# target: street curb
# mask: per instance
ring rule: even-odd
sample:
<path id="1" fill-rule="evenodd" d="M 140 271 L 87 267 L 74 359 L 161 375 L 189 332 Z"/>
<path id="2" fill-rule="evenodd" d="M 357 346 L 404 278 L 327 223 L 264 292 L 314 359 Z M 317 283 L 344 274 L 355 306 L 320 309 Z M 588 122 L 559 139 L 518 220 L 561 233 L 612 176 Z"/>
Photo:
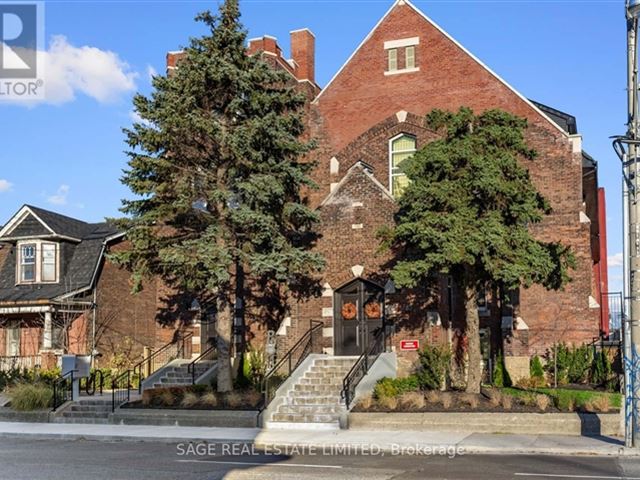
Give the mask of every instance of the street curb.
<path id="1" fill-rule="evenodd" d="M 0 432 L 0 438 L 39 440 L 88 441 L 115 443 L 123 442 L 134 443 L 159 443 L 168 444 L 207 443 L 211 444 L 234 443 L 253 445 L 257 449 L 275 449 L 290 450 L 297 447 L 301 450 L 315 449 L 320 451 L 337 447 L 351 446 L 353 449 L 367 445 L 360 442 L 347 443 L 343 442 L 312 443 L 276 442 L 255 441 L 247 439 L 221 439 L 203 438 L 131 436 L 123 435 L 101 435 L 61 433 L 49 433 L 45 434 L 33 433 Z M 443 444 L 429 444 L 417 442 L 410 447 L 420 446 L 438 449 L 455 448 L 462 451 L 458 455 L 534 455 L 557 456 L 589 456 L 612 457 L 616 456 L 635 457 L 640 456 L 640 451 L 623 447 L 612 447 L 606 450 L 598 449 L 584 449 L 533 447 L 524 448 L 518 447 L 508 449 L 497 447 L 466 446 L 459 443 Z M 380 452 L 389 453 L 393 451 L 391 445 L 380 446 Z M 415 455 L 404 454 L 404 456 L 420 456 L 417 452 Z M 434 452 L 433 456 L 440 455 Z"/>

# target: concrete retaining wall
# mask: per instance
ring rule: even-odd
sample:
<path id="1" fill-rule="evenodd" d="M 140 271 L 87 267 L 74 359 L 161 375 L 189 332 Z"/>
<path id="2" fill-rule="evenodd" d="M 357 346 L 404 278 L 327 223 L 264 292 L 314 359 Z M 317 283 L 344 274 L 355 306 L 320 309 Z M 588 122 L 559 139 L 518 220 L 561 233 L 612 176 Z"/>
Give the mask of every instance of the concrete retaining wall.
<path id="1" fill-rule="evenodd" d="M 27 411 L 27 412 L 16 411 L 9 408 L 0 407 L 0 421 L 5 422 L 18 422 L 41 423 L 48 423 L 53 416 L 52 412 L 49 410 Z"/>
<path id="2" fill-rule="evenodd" d="M 451 412 L 449 413 L 350 413 L 348 419 L 350 429 L 365 430 L 449 431 L 453 432 L 486 433 L 528 434 L 590 435 L 623 436 L 621 414 L 599 414 L 553 413 L 540 414 L 534 413 L 467 413 Z"/>
<path id="3" fill-rule="evenodd" d="M 258 426 L 258 411 L 234 411 L 222 410 L 196 411 L 161 409 L 145 409 L 120 409 L 110 415 L 110 423 L 114 424 L 137 425 L 178 426 L 200 427 L 249 428 L 254 428 Z"/>

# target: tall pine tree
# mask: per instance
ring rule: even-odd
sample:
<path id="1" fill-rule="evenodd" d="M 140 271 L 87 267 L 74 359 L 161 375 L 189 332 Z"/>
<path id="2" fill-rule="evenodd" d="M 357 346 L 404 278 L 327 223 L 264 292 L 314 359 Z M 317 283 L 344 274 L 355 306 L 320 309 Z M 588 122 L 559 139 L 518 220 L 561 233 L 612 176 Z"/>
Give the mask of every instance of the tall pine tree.
<path id="1" fill-rule="evenodd" d="M 201 13 L 196 19 L 208 27 L 207 35 L 192 39 L 176 69 L 169 76 L 155 76 L 151 96 L 135 95 L 134 106 L 141 119 L 125 132 L 129 148 L 129 167 L 122 180 L 137 197 L 123 202 L 122 211 L 128 218 L 122 222 L 128 233 L 132 249 L 115 255 L 115 259 L 132 270 L 137 289 L 145 277 L 159 275 L 177 290 L 197 297 L 201 304 L 212 303 L 217 309 L 218 391 L 232 390 L 230 354 L 235 286 L 240 283 L 239 295 L 246 293 L 239 278 L 245 272 L 248 280 L 254 279 L 288 286 L 297 280 L 309 278 L 321 269 L 324 261 L 309 249 L 318 216 L 301 201 L 301 189 L 312 184 L 308 176 L 312 165 L 300 159 L 313 147 L 302 139 L 304 98 L 295 92 L 286 73 L 267 65 L 259 55 L 248 56 L 245 48 L 246 32 L 241 24 L 238 0 L 226 0 L 217 14 Z"/>
<path id="2" fill-rule="evenodd" d="M 490 286 L 495 291 L 516 289 L 538 283 L 549 289 L 559 289 L 569 280 L 568 271 L 574 264 L 574 258 L 569 248 L 557 242 L 544 242 L 533 238 L 529 227 L 540 221 L 551 212 L 549 204 L 536 189 L 520 160 L 535 159 L 535 152 L 526 145 L 524 137 L 526 121 L 503 111 L 495 110 L 476 115 L 470 109 L 462 108 L 456 113 L 435 110 L 426 117 L 428 126 L 442 134 L 442 139 L 429 143 L 401 166 L 411 181 L 400 200 L 395 226 L 381 232 L 384 246 L 395 250 L 399 258 L 391 273 L 398 286 L 414 287 L 430 280 L 438 273 L 450 275 L 464 294 L 469 361 L 467 391 L 479 393 L 481 381 L 481 357 L 477 300 L 478 289 Z"/>

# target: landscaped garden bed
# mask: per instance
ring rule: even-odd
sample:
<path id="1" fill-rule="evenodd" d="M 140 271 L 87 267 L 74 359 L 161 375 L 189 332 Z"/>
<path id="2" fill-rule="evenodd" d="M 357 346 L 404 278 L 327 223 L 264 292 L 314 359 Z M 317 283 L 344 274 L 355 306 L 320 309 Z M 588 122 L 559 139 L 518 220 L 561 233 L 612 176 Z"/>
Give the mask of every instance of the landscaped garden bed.
<path id="1" fill-rule="evenodd" d="M 127 404 L 122 408 L 143 409 L 200 410 L 257 410 L 261 408 L 263 401 L 263 395 L 254 389 L 238 390 L 227 393 L 216 392 L 212 387 L 204 385 L 194 385 L 192 386 L 148 389 L 144 391 L 141 400 L 134 401 Z"/>

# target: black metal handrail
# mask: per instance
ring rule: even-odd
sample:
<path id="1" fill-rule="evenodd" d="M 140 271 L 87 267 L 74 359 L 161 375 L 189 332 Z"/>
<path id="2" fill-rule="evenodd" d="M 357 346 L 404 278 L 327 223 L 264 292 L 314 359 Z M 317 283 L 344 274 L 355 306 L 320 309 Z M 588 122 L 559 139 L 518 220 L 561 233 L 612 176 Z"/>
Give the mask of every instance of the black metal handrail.
<path id="1" fill-rule="evenodd" d="M 73 400 L 73 383 L 74 379 L 73 370 L 69 371 L 69 372 L 53 381 L 53 388 L 52 411 L 56 411 L 61 406 L 68 401 Z"/>
<path id="2" fill-rule="evenodd" d="M 191 354 L 191 345 L 192 331 L 185 334 L 181 335 L 175 340 L 165 345 L 142 360 L 129 369 L 112 380 L 112 412 L 117 407 L 131 400 L 131 391 L 133 388 L 133 382 L 138 381 L 138 393 L 142 393 L 142 384 L 145 378 L 146 371 L 150 375 L 171 361 L 178 358 L 185 358 Z"/>
<path id="3" fill-rule="evenodd" d="M 95 395 L 96 390 L 99 390 L 101 396 L 103 392 L 104 382 L 104 375 L 102 371 L 98 369 L 93 372 L 89 377 L 85 379 L 85 391 L 87 395 L 91 396 Z"/>
<path id="4" fill-rule="evenodd" d="M 370 368 L 378 358 L 380 354 L 385 352 L 387 347 L 387 338 L 386 329 L 383 325 L 374 335 L 374 341 L 369 350 L 361 354 L 343 380 L 343 387 L 340 398 L 344 399 L 346 408 L 348 409 L 355 396 L 356 387 L 368 372 Z"/>
<path id="5" fill-rule="evenodd" d="M 305 333 L 294 345 L 276 364 L 270 371 L 266 373 L 263 382 L 264 408 L 268 405 L 273 398 L 275 392 L 310 353 L 314 353 L 314 349 L 321 349 L 321 338 L 314 341 L 314 337 L 322 332 L 323 322 L 311 320 L 310 327 Z"/>
<path id="6" fill-rule="evenodd" d="M 192 378 L 192 384 L 195 385 L 197 377 L 198 366 L 206 361 L 210 361 L 214 360 L 217 356 L 217 346 L 215 344 L 209 347 L 189 364 L 187 368 L 188 373 L 190 373 Z"/>

